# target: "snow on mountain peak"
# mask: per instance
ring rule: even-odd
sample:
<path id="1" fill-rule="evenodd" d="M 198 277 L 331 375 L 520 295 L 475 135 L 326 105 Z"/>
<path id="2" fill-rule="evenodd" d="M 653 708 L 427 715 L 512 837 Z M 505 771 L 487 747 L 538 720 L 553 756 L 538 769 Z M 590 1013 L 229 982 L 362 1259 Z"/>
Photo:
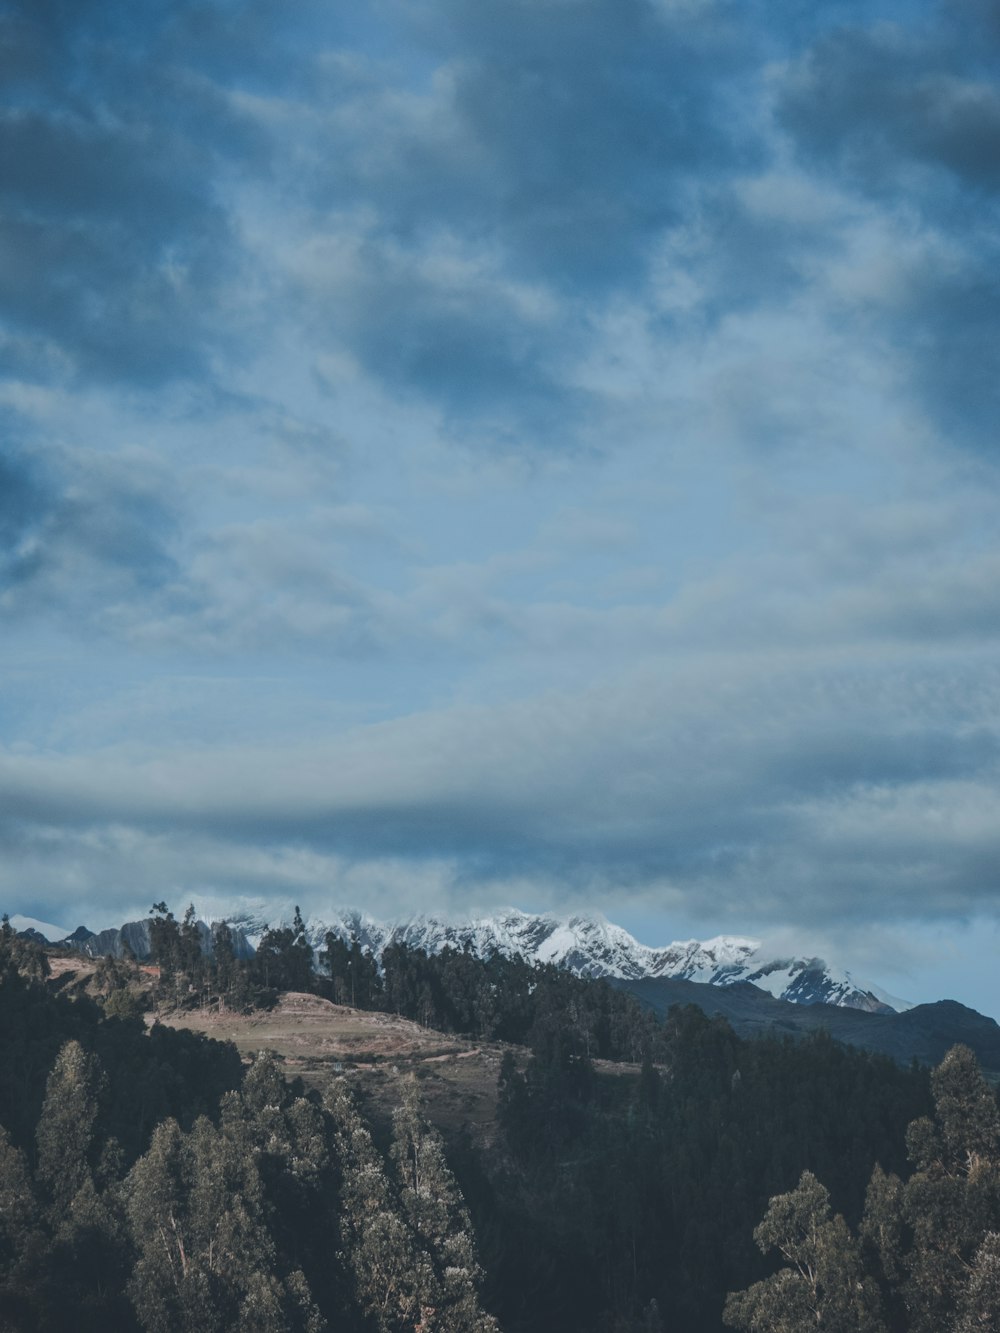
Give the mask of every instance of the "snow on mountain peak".
<path id="1" fill-rule="evenodd" d="M 328 933 L 349 941 L 356 938 L 362 948 L 378 957 L 388 945 L 399 943 L 434 954 L 448 947 L 486 957 L 494 952 L 534 963 L 555 965 L 582 977 L 625 979 L 668 978 L 718 985 L 748 982 L 784 1000 L 807 1005 L 821 1003 L 880 1012 L 902 1011 L 912 1006 L 814 957 L 767 957 L 760 941 L 748 937 L 721 935 L 706 940 L 688 939 L 657 948 L 641 944 L 626 930 L 601 916 L 577 914 L 567 917 L 533 914 L 511 907 L 486 915 L 461 919 L 419 914 L 386 923 L 359 909 L 338 909 L 324 916 L 313 915 L 305 922 L 306 936 L 316 953 L 325 948 Z M 243 949 L 256 948 L 267 925 L 289 924 L 291 911 L 265 910 L 265 904 L 253 902 L 226 916 Z M 87 952 L 117 952 L 123 932 L 130 932 L 129 947 L 138 954 L 148 947 L 148 922 L 135 922 L 80 943 Z M 58 928 L 46 927 L 41 933 L 59 934 Z M 14 917 L 14 925 L 29 919 Z"/>
<path id="2" fill-rule="evenodd" d="M 752 938 L 722 935 L 706 940 L 676 941 L 660 948 L 643 945 L 621 927 L 597 916 L 575 915 L 566 918 L 531 914 L 512 907 L 485 916 L 450 919 L 422 914 L 391 923 L 380 922 L 358 910 L 338 911 L 328 919 L 313 918 L 307 924 L 307 934 L 315 949 L 321 948 L 328 931 L 348 940 L 355 935 L 363 947 L 378 955 L 389 943 L 401 943 L 433 953 L 445 948 L 468 949 L 483 957 L 494 951 L 538 963 L 549 963 L 586 977 L 612 977 L 633 980 L 645 977 L 669 977 L 722 986 L 746 980 L 780 998 L 803 1004 L 824 1003 L 879 1011 L 908 1009 L 908 1005 L 814 958 L 771 960 L 761 956 L 762 943 Z"/>

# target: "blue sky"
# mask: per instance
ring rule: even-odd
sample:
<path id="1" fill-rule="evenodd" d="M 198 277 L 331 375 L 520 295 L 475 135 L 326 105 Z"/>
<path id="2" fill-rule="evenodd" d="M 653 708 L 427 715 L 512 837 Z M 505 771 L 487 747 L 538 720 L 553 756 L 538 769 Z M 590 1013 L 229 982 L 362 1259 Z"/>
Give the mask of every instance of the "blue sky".
<path id="1" fill-rule="evenodd" d="M 0 5 L 0 891 L 11 911 L 102 926 L 153 902 L 355 904 L 372 910 L 601 909 L 654 944 L 682 934 L 747 933 L 826 954 L 913 999 L 953 996 L 1000 1013 L 994 968 L 1000 863 L 1000 495 L 996 431 L 1000 390 L 1000 17 L 994 3 L 728 3 L 718 0 L 376 0 L 367 4 L 30 2 Z"/>

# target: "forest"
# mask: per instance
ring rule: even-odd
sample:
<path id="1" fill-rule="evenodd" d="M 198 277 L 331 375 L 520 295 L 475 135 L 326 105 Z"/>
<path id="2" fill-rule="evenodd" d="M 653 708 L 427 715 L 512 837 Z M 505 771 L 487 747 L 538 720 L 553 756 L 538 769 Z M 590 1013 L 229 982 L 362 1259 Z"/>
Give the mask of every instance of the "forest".
<path id="1" fill-rule="evenodd" d="M 840 1046 L 829 1038 L 740 1040 L 725 1022 L 684 1006 L 657 1020 L 623 992 L 549 968 L 448 950 L 435 957 L 399 946 L 387 950 L 380 968 L 356 943 L 330 936 L 314 959 L 300 922 L 265 934 L 253 959 L 236 960 L 224 924 L 206 955 L 189 911 L 179 920 L 157 903 L 151 936 L 157 983 L 144 995 L 133 960 L 104 959 L 96 971 L 98 996 L 68 996 L 52 983 L 46 950 L 0 927 L 0 1330 L 350 1331 L 360 1333 L 535 1333 L 576 1329 L 601 1333 L 805 1333 L 961 1333 L 1000 1328 L 1000 1122 L 996 1099 L 970 1052 L 958 1046 L 934 1072 Z M 146 1019 L 183 1006 L 267 1007 L 285 990 L 310 990 L 340 1003 L 401 1014 L 426 1026 L 502 1042 L 495 1132 L 485 1140 L 463 1129 L 444 1139 L 422 1110 L 419 1080 L 400 1079 L 394 1103 L 373 1116 L 336 1076 L 321 1090 L 287 1080 L 267 1053 L 244 1065 L 233 1046 Z"/>

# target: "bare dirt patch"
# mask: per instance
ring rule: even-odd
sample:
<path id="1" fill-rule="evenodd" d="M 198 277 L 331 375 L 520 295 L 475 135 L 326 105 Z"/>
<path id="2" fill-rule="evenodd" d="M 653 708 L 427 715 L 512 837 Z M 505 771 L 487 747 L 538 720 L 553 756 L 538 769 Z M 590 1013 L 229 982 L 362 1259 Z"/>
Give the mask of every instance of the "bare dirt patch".
<path id="1" fill-rule="evenodd" d="M 48 959 L 50 976 L 54 978 L 63 976 L 68 973 L 80 976 L 90 976 L 95 972 L 97 965 L 96 961 L 84 955 L 75 955 L 71 957 L 63 957 L 48 955 Z"/>
<path id="2" fill-rule="evenodd" d="M 395 1015 L 352 1009 L 309 994 L 291 992 L 282 996 L 273 1010 L 242 1015 L 213 1005 L 203 1010 L 180 1011 L 150 1019 L 233 1042 L 245 1058 L 267 1049 L 281 1060 L 287 1077 L 299 1076 L 309 1085 L 322 1088 L 331 1078 L 345 1078 L 374 1115 L 386 1115 L 399 1100 L 399 1081 L 412 1074 L 420 1080 L 425 1108 L 431 1120 L 448 1133 L 465 1126 L 478 1136 L 491 1136 L 495 1120 L 497 1078 L 503 1048 L 497 1044 L 475 1043 L 427 1029 Z"/>

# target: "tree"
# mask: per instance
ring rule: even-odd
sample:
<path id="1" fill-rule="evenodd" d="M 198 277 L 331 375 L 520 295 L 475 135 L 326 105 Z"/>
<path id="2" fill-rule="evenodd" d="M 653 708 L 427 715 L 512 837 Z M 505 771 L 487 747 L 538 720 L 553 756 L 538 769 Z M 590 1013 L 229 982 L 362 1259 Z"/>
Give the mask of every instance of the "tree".
<path id="1" fill-rule="evenodd" d="M 442 1136 L 422 1116 L 417 1081 L 411 1077 L 404 1083 L 401 1099 L 393 1114 L 392 1156 L 397 1170 L 402 1204 L 419 1243 L 425 1249 L 429 1262 L 423 1265 L 422 1310 L 435 1312 L 435 1325 L 448 1333 L 496 1333 L 497 1323 L 480 1308 L 478 1292 L 483 1276 L 478 1261 L 473 1230 L 469 1213 L 445 1158 Z"/>
<path id="2" fill-rule="evenodd" d="M 137 969 L 133 961 L 115 958 L 108 953 L 99 963 L 95 973 L 95 984 L 102 994 L 104 1011 L 107 1016 L 123 1019 L 137 1019 L 143 1011 L 142 1001 L 130 988 L 130 983 L 137 975 Z"/>
<path id="3" fill-rule="evenodd" d="M 1000 1233 L 989 1232 L 978 1249 L 960 1297 L 957 1320 L 954 1326 L 954 1333 L 1000 1333 Z"/>
<path id="4" fill-rule="evenodd" d="M 988 1232 L 1000 1230 L 1000 1118 L 995 1100 L 969 1047 L 955 1045 L 932 1075 L 935 1118 L 920 1118 L 909 1126 L 906 1144 L 915 1170 L 899 1194 L 902 1220 L 913 1240 L 902 1256 L 902 1296 L 915 1333 L 939 1333 L 951 1320 L 977 1254 Z"/>
<path id="5" fill-rule="evenodd" d="M 165 900 L 151 906 L 152 917 L 149 924 L 150 954 L 151 961 L 159 967 L 159 991 L 163 995 L 176 1000 L 180 981 L 177 975 L 181 967 L 182 956 L 180 928 L 172 913 L 168 909 Z"/>
<path id="6" fill-rule="evenodd" d="M 268 1222 L 268 1211 L 256 1153 L 248 1150 L 244 1136 L 217 1129 L 202 1116 L 186 1136 L 172 1119 L 158 1126 L 147 1154 L 136 1163 L 124 1184 L 128 1213 L 139 1256 L 128 1290 L 141 1324 L 151 1333 L 217 1333 L 236 1328 L 252 1333 L 320 1333 L 324 1326 L 300 1272 L 290 1284 L 284 1280 Z M 238 1099 L 229 1110 L 239 1112 Z"/>
<path id="7" fill-rule="evenodd" d="M 227 997 L 231 994 L 236 969 L 235 950 L 232 932 L 227 922 L 223 920 L 213 927 L 213 952 L 215 983 L 220 995 Z"/>
<path id="8" fill-rule="evenodd" d="M 342 1084 L 333 1083 L 326 1094 L 325 1105 L 332 1121 L 334 1146 L 341 1170 L 341 1241 L 353 1288 L 353 1302 L 380 1333 L 409 1333 L 421 1321 L 421 1296 L 428 1280 L 428 1259 L 421 1255 L 368 1131 Z"/>
<path id="9" fill-rule="evenodd" d="M 0 1126 L 0 1306 L 14 1322 L 12 1326 L 28 1328 L 33 1322 L 39 1296 L 37 1274 L 32 1272 L 33 1262 L 43 1245 L 41 1210 L 35 1196 L 24 1154 L 12 1145 L 6 1130 Z"/>
<path id="10" fill-rule="evenodd" d="M 200 991 L 207 980 L 207 964 L 193 904 L 189 904 L 184 914 L 179 932 L 179 969 L 188 987 Z"/>
<path id="11" fill-rule="evenodd" d="M 93 1166 L 96 1162 L 95 1128 L 98 1112 L 98 1098 L 105 1085 L 104 1074 L 96 1058 L 85 1051 L 77 1041 L 71 1040 L 63 1045 L 48 1079 L 42 1111 L 36 1130 L 37 1160 L 37 1178 L 50 1200 L 52 1215 L 57 1218 L 67 1211 L 74 1197 L 85 1183 L 93 1181 Z"/>
<path id="12" fill-rule="evenodd" d="M 841 1215 L 832 1216 L 827 1189 L 808 1171 L 803 1172 L 796 1190 L 772 1198 L 764 1218 L 753 1234 L 762 1254 L 776 1248 L 787 1264 L 777 1274 L 727 1298 L 723 1319 L 733 1327 L 752 1333 L 870 1333 L 884 1333 L 875 1284 L 863 1274 L 859 1247 Z"/>
<path id="13" fill-rule="evenodd" d="M 305 926 L 298 906 L 296 906 L 292 926 L 265 930 L 256 953 L 255 966 L 265 988 L 307 992 L 313 989 L 312 951 L 305 933 Z"/>
<path id="14" fill-rule="evenodd" d="M 32 939 L 20 936 L 14 930 L 10 922 L 8 914 L 4 913 L 0 919 L 0 973 L 9 968 L 32 981 L 44 981 L 50 972 L 48 959 L 43 949 Z"/>
<path id="15" fill-rule="evenodd" d="M 327 931 L 324 938 L 325 948 L 319 955 L 319 963 L 328 973 L 333 989 L 333 1000 L 339 1004 L 354 1003 L 351 997 L 350 972 L 350 951 L 346 942 L 334 932 Z"/>

